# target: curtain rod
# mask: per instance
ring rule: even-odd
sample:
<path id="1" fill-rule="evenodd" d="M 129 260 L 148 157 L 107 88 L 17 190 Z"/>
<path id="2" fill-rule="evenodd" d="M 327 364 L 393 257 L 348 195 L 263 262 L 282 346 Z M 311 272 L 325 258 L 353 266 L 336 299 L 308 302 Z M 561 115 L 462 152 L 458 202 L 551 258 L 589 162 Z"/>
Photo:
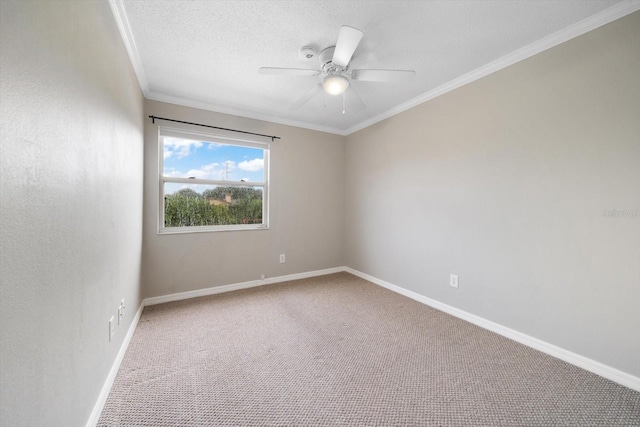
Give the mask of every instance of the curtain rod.
<path id="1" fill-rule="evenodd" d="M 210 128 L 228 131 L 246 134 L 271 138 L 272 142 L 276 139 L 281 139 L 280 137 L 276 136 L 262 134 L 232 129 L 214 126 L 196 123 L 178 120 L 159 117 L 151 115 L 148 117 L 151 118 L 153 123 L 155 124 L 155 120 L 161 120 L 174 122 L 192 125 Z"/>

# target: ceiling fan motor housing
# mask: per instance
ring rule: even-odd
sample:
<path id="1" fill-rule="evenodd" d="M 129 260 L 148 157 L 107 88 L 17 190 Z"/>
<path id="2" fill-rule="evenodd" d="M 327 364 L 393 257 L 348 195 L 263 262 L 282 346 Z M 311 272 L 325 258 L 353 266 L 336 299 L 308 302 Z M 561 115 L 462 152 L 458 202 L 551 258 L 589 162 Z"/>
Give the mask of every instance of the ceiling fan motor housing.
<path id="1" fill-rule="evenodd" d="M 336 74 L 341 74 L 347 71 L 348 67 L 343 67 L 333 64 L 332 60 L 336 46 L 332 46 L 325 49 L 319 53 L 318 57 L 321 68 L 324 74 L 329 74 L 327 75 Z"/>

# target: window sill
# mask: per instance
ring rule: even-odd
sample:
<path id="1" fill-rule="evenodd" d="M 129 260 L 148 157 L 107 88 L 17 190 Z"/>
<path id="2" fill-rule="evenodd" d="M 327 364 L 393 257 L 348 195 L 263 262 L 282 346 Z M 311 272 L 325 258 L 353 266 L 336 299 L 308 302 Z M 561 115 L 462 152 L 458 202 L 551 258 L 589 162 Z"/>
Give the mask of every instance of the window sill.
<path id="1" fill-rule="evenodd" d="M 268 230 L 269 226 L 264 224 L 248 225 L 240 224 L 242 225 L 213 226 L 203 226 L 181 227 L 172 227 L 162 228 L 158 230 L 157 234 L 161 235 L 176 234 L 206 233 L 214 232 L 237 231 L 245 231 Z"/>

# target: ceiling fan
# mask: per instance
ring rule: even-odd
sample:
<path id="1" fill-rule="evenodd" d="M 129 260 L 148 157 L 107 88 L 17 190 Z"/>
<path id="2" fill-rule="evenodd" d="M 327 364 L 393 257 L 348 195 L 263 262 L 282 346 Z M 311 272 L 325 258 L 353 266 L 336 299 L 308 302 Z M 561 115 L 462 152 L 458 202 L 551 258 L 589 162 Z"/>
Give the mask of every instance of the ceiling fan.
<path id="1" fill-rule="evenodd" d="M 343 95 L 343 115 L 346 111 L 346 91 L 349 90 L 349 95 L 353 101 L 354 111 L 364 110 L 365 106 L 357 92 L 350 83 L 354 81 L 387 82 L 401 82 L 416 75 L 414 70 L 349 69 L 349 63 L 363 36 L 363 32 L 350 26 L 341 26 L 336 45 L 327 48 L 321 51 L 318 56 L 320 69 L 310 69 L 263 67 L 259 68 L 259 73 L 269 75 L 306 76 L 323 76 L 322 82 L 316 85 L 293 104 L 291 109 L 299 109 L 314 97 L 323 91 L 330 95 Z M 311 48 L 303 47 L 302 52 L 306 54 L 306 58 L 312 58 L 315 54 Z"/>

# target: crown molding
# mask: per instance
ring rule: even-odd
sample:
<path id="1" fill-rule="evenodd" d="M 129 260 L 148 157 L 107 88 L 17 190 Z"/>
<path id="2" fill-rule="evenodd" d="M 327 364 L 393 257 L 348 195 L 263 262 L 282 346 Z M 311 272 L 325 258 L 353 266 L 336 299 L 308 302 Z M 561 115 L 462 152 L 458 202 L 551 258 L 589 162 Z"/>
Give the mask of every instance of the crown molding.
<path id="1" fill-rule="evenodd" d="M 306 122 L 285 119 L 281 117 L 249 111 L 245 109 L 217 104 L 185 97 L 181 97 L 151 90 L 148 81 L 125 10 L 123 0 L 108 0 L 110 7 L 126 49 L 143 94 L 146 99 L 170 103 L 178 105 L 242 117 L 290 126 L 345 136 L 346 134 L 344 130 L 314 124 Z"/>
<path id="2" fill-rule="evenodd" d="M 124 7 L 123 0 L 108 0 L 110 7 L 126 49 L 138 81 L 140 87 L 145 97 L 146 97 L 150 91 L 148 82 L 132 32 Z"/>
<path id="3" fill-rule="evenodd" d="M 300 128 L 327 133 L 335 134 L 343 136 L 347 135 L 344 130 L 314 124 L 306 122 L 285 119 L 281 117 L 250 111 L 242 108 L 225 106 L 205 101 L 199 101 L 194 99 L 172 95 L 160 92 L 150 91 L 144 98 L 155 101 L 164 102 L 187 107 L 194 108 L 256 120 Z"/>
<path id="4" fill-rule="evenodd" d="M 349 135 L 444 94 L 542 52 L 586 33 L 616 20 L 634 12 L 640 10 L 640 0 L 626 0 L 585 19 L 536 41 L 526 46 L 474 70 L 431 90 L 421 95 L 347 129 L 344 134 Z"/>
<path id="5" fill-rule="evenodd" d="M 344 136 L 349 135 L 465 85 L 593 30 L 634 12 L 640 10 L 640 0 L 625 0 L 596 14 L 541 39 L 448 82 L 406 102 L 344 130 L 302 121 L 290 120 L 282 117 L 250 111 L 241 108 L 225 106 L 208 102 L 151 91 L 147 79 L 126 14 L 122 0 L 108 0 L 117 25 L 126 48 L 143 94 L 148 99 L 242 117 Z"/>

